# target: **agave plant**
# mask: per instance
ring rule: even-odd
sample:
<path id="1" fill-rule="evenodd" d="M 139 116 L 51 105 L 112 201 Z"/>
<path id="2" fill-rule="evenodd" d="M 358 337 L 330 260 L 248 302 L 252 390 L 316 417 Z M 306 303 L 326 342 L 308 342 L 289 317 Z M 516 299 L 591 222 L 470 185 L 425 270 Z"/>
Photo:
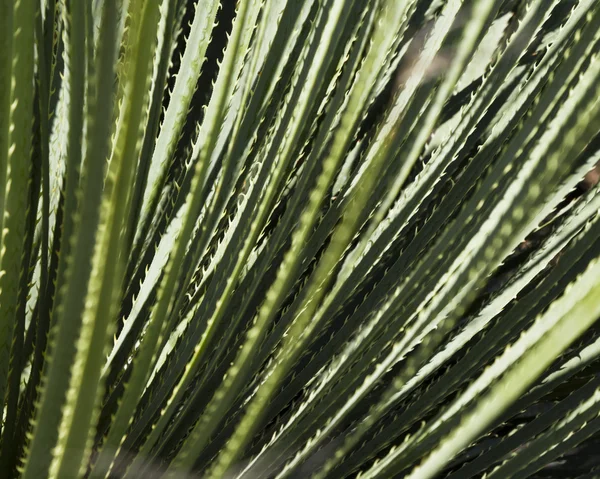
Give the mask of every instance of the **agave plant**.
<path id="1" fill-rule="evenodd" d="M 596 477 L 600 472 L 600 339 L 594 323 L 600 316 L 600 198 L 597 165 L 600 151 L 600 0 L 135 0 L 1 0 L 0 7 L 0 398 L 2 405 L 0 475 L 7 478 L 345 478 Z"/>

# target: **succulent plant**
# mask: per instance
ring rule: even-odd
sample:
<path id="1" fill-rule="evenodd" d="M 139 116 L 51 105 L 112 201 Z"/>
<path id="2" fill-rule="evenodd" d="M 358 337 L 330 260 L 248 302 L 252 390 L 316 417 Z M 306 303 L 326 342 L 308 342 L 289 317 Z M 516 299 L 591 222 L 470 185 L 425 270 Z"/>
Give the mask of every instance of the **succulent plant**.
<path id="1" fill-rule="evenodd" d="M 1 0 L 0 7 L 0 397 L 3 413 L 0 434 L 0 476 L 8 478 L 345 478 L 598 477 L 600 473 L 600 342 L 596 321 L 600 316 L 600 201 L 597 164 L 600 159 L 600 1 L 585 0 Z"/>

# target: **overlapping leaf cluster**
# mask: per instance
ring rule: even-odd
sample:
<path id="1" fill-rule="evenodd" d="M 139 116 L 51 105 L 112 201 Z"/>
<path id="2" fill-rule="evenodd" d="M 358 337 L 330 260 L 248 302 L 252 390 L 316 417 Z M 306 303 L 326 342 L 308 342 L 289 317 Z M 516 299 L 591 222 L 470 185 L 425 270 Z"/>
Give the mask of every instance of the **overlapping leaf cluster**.
<path id="1" fill-rule="evenodd" d="M 596 166 L 600 158 L 600 1 L 594 0 L 66 0 L 19 0 L 0 2 L 0 396 L 3 406 L 0 441 L 0 475 L 30 479 L 83 477 L 334 478 L 596 477 L 600 472 L 600 375 L 600 341 L 595 324 L 600 315 L 600 196 Z"/>

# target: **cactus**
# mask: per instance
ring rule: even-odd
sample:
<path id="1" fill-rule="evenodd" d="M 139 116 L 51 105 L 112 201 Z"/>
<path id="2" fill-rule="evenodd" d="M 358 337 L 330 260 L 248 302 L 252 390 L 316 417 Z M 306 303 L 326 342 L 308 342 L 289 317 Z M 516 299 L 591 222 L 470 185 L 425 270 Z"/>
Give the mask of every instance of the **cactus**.
<path id="1" fill-rule="evenodd" d="M 600 316 L 600 60 L 600 2 L 593 0 L 19 0 L 0 2 L 0 246 L 0 468 L 2 477 L 45 478 L 345 478 L 596 477 L 599 473 L 600 349 L 596 322 Z"/>

